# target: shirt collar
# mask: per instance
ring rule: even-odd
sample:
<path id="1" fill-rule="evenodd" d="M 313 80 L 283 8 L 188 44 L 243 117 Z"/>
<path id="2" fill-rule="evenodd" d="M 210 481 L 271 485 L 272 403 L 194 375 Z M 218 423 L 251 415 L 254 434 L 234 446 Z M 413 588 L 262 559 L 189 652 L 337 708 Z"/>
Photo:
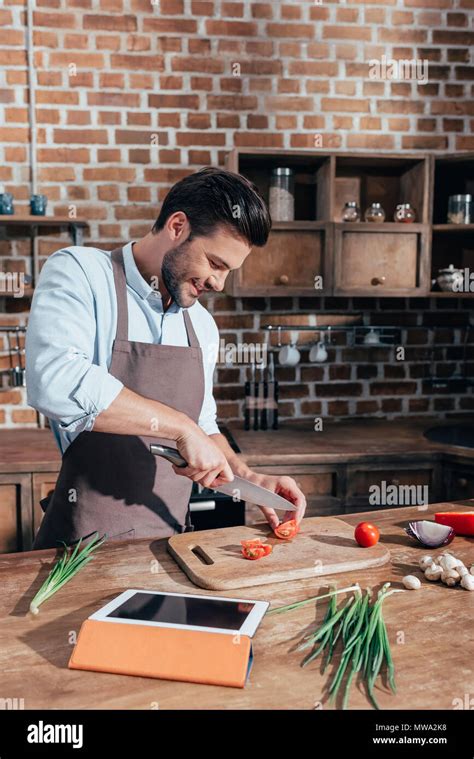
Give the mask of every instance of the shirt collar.
<path id="1" fill-rule="evenodd" d="M 133 255 L 132 246 L 135 241 L 131 241 L 123 246 L 123 259 L 127 285 L 134 289 L 139 296 L 144 300 L 148 300 L 152 301 L 155 308 L 160 307 L 163 311 L 162 298 L 161 293 L 150 286 L 142 276 L 137 266 Z M 174 300 L 166 312 L 169 313 L 177 312 L 181 310 Z"/>

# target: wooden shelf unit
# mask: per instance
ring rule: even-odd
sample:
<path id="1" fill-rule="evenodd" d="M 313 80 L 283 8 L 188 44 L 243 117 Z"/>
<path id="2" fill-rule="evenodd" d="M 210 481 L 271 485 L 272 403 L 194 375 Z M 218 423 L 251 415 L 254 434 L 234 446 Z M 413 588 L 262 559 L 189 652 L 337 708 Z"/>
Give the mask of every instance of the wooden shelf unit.
<path id="1" fill-rule="evenodd" d="M 227 156 L 226 167 L 245 176 L 255 183 L 268 204 L 271 170 L 278 166 L 291 167 L 295 174 L 295 222 L 274 222 L 268 244 L 248 258 L 241 270 L 229 277 L 228 292 L 235 296 L 335 295 L 445 297 L 446 293 L 430 289 L 436 270 L 474 256 L 474 225 L 454 225 L 446 223 L 448 195 L 474 191 L 474 153 L 437 156 L 426 153 L 377 155 L 360 153 L 281 150 L 235 149 Z M 362 214 L 371 202 L 380 202 L 387 214 L 384 224 L 372 224 L 361 221 L 354 224 L 340 222 L 340 213 L 346 200 L 357 200 Z M 416 209 L 417 221 L 411 225 L 391 221 L 397 204 L 408 202 Z M 324 289 L 315 289 L 314 283 L 317 276 L 323 276 Z M 447 294 L 473 298 L 474 293 Z M 373 285 L 371 281 L 383 278 L 385 283 Z"/>
<path id="2" fill-rule="evenodd" d="M 29 279 L 33 281 L 33 285 L 29 284 L 24 288 L 23 299 L 32 299 L 34 292 L 34 286 L 39 273 L 39 263 L 35 238 L 39 229 L 67 228 L 73 245 L 82 245 L 83 241 L 83 230 L 88 227 L 87 219 L 77 218 L 71 218 L 67 216 L 46 216 L 27 214 L 18 214 L 4 215 L 0 214 L 0 227 L 26 229 L 28 232 L 28 236 L 32 239 L 33 265 L 33 277 Z M 10 299 L 19 297 L 9 292 L 0 292 L 0 298 L 5 298 Z M 9 272 L 3 272 L 5 275 Z"/>

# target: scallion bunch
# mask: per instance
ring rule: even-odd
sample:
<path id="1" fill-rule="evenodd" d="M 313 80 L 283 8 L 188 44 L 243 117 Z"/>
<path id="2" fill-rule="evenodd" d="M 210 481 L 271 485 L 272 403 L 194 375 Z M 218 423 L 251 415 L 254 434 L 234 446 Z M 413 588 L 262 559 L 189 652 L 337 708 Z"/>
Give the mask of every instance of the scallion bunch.
<path id="1" fill-rule="evenodd" d="M 106 539 L 106 535 L 99 539 L 99 535 L 95 531 L 89 543 L 80 551 L 81 542 L 89 536 L 80 539 L 73 550 L 68 547 L 63 541 L 61 541 L 64 547 L 64 552 L 62 556 L 56 563 L 43 584 L 36 594 L 30 604 L 30 611 L 34 614 L 38 614 L 39 606 L 52 596 L 82 568 L 93 558 L 92 554 Z"/>
<path id="2" fill-rule="evenodd" d="M 345 684 L 342 708 L 347 709 L 351 685 L 354 679 L 361 674 L 366 684 L 368 695 L 374 707 L 380 709 L 374 694 L 375 683 L 385 662 L 388 676 L 388 682 L 392 692 L 396 693 L 395 678 L 395 671 L 386 627 L 382 611 L 384 600 L 394 593 L 404 591 L 396 589 L 389 590 L 390 583 L 386 583 L 378 593 L 377 598 L 372 602 L 372 593 L 369 588 L 364 595 L 359 587 L 333 591 L 315 599 L 329 597 L 330 599 L 323 623 L 316 631 L 306 636 L 296 650 L 302 651 L 310 649 L 300 665 L 304 667 L 319 656 L 324 654 L 323 674 L 331 662 L 338 643 L 341 650 L 340 662 L 329 686 L 330 703 L 335 700 L 345 677 Z M 355 593 L 338 609 L 336 597 L 338 593 L 355 589 Z M 274 613 L 297 608 L 311 599 L 272 610 Z"/>

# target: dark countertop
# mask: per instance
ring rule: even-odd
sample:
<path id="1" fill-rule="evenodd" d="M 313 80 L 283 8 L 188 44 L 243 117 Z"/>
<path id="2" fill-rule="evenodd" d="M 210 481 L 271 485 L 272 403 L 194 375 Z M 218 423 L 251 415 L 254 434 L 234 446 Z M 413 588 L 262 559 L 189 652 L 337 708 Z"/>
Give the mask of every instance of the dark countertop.
<path id="1" fill-rule="evenodd" d="M 0 473 L 35 472 L 52 472 L 59 471 L 61 464 L 61 455 L 51 430 L 47 429 L 8 429 L 0 430 Z"/>
<path id="2" fill-rule="evenodd" d="M 452 459 L 474 459 L 474 449 L 432 442 L 423 437 L 423 432 L 433 426 L 459 424 L 473 425 L 474 417 L 464 416 L 460 419 L 439 421 L 435 418 L 396 420 L 361 419 L 341 422 L 324 422 L 324 431 L 316 432 L 308 421 L 294 422 L 284 422 L 278 431 L 244 431 L 242 424 L 229 424 L 227 428 L 249 466 L 260 466 L 278 464 L 303 464 L 346 463 L 386 457 L 433 458 L 448 455 Z M 49 429 L 9 429 L 0 431 L 0 473 L 33 472 L 58 472 L 61 464 L 61 456 L 52 433 Z"/>
<path id="3" fill-rule="evenodd" d="M 340 422 L 324 422 L 324 430 L 316 432 L 308 421 L 284 423 L 278 431 L 245 431 L 242 424 L 229 424 L 229 431 L 249 466 L 300 464 L 349 463 L 388 457 L 427 458 L 448 456 L 454 459 L 474 459 L 474 449 L 432 442 L 423 436 L 424 430 L 441 425 L 465 424 L 472 427 L 474 417 L 464 417 L 459 420 L 447 420 L 439 421 L 435 418 L 391 421 L 372 419 L 362 419 Z"/>

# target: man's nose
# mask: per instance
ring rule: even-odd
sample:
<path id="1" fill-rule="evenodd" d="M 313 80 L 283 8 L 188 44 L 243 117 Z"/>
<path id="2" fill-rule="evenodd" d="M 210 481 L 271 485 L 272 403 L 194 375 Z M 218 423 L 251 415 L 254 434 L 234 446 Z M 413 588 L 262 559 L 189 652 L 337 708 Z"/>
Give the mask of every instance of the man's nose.
<path id="1" fill-rule="evenodd" d="M 223 273 L 221 276 L 213 275 L 206 281 L 206 285 L 208 289 L 213 289 L 214 291 L 221 292 L 223 291 L 227 274 L 228 273 Z"/>

